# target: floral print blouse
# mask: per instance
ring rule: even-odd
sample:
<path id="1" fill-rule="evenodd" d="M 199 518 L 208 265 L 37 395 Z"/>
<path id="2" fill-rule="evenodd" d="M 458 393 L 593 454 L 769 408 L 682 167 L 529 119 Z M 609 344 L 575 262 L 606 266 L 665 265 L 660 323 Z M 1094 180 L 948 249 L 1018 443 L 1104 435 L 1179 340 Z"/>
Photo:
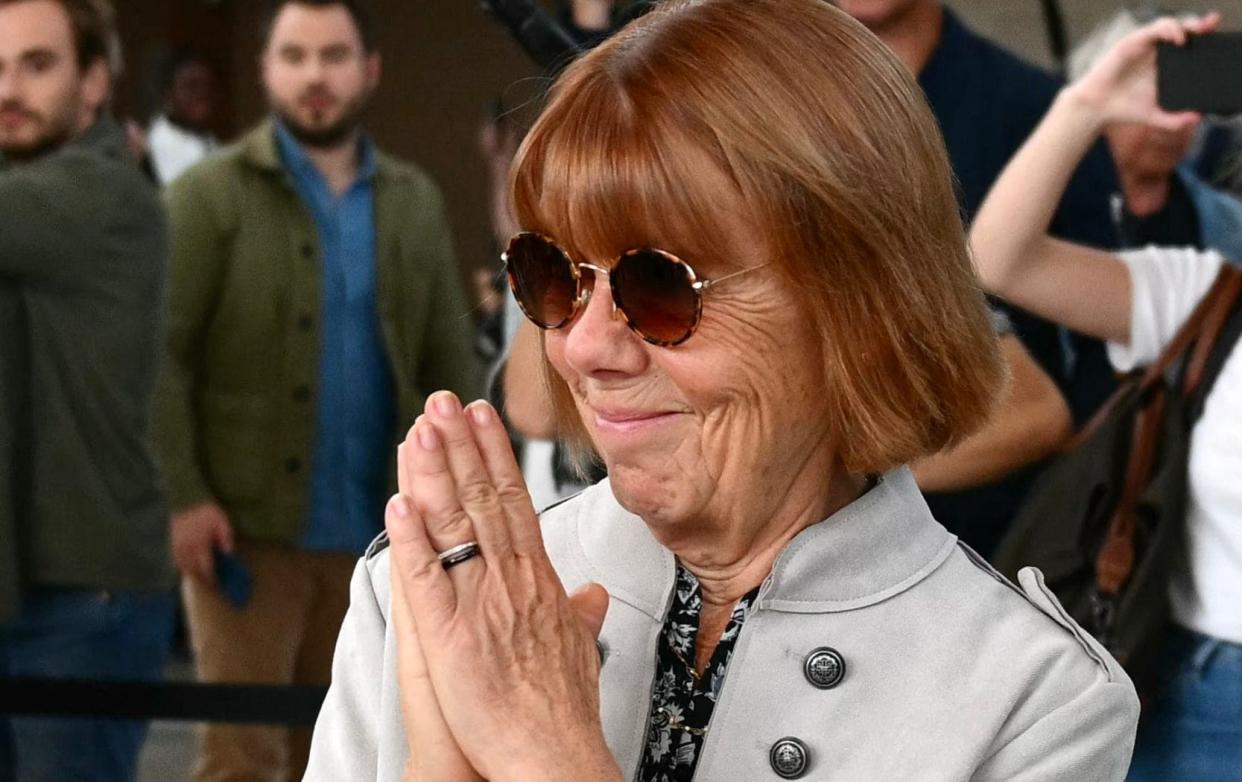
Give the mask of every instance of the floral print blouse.
<path id="1" fill-rule="evenodd" d="M 750 606 L 758 592 L 759 586 L 739 600 L 715 650 L 701 677 L 695 672 L 696 642 L 702 604 L 700 584 L 695 576 L 678 563 L 675 591 L 671 607 L 657 646 L 657 663 L 647 735 L 647 745 L 638 777 L 639 782 L 691 782 L 715 704 L 722 689 L 727 668 L 735 643 Z"/>

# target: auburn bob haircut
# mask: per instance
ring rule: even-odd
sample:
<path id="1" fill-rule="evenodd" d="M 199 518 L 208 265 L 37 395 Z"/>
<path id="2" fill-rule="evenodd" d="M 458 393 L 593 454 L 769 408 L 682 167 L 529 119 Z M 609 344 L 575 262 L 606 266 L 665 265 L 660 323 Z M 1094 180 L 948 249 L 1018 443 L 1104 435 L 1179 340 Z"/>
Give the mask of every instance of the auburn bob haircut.
<path id="1" fill-rule="evenodd" d="M 721 204 L 742 203 L 772 256 L 767 260 L 796 293 L 795 306 L 822 334 L 824 385 L 845 469 L 857 473 L 879 473 L 952 445 L 978 428 L 990 413 L 1004 374 L 984 298 L 974 275 L 942 137 L 918 86 L 896 58 L 863 26 L 823 0 L 669 0 L 570 66 L 554 86 L 548 104 L 520 148 L 510 179 L 514 206 L 521 227 L 553 236 L 575 256 L 599 261 L 638 246 L 666 246 L 689 260 L 737 256 L 723 242 L 730 233 L 720 221 L 737 218 Z M 563 436 L 578 446 L 589 446 L 567 386 L 544 362 Z M 701 176 L 705 162 L 721 175 Z"/>

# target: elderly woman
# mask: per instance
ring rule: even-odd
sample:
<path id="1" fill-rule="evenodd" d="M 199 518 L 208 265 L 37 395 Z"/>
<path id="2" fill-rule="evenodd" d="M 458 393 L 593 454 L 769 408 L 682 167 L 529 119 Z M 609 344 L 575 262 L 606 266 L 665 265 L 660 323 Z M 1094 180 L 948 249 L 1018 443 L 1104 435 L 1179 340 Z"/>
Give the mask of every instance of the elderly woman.
<path id="1" fill-rule="evenodd" d="M 359 564 L 306 779 L 525 780 L 1121 780 L 1128 764 L 1138 706 L 1130 681 L 1110 657 L 1067 618 L 1033 571 L 1013 587 L 935 522 L 904 464 L 955 443 L 985 421 L 1001 380 L 994 334 L 969 260 L 945 153 L 931 113 L 902 65 L 861 25 L 819 0 L 704 0 L 666 3 L 567 69 L 515 160 L 511 190 L 522 227 L 505 254 L 512 284 L 527 316 L 544 330 L 546 359 L 565 437 L 605 461 L 609 479 L 538 515 L 530 505 L 496 410 L 438 392 L 400 450 L 402 492 L 388 505 L 387 534 Z"/>
<path id="2" fill-rule="evenodd" d="M 1169 114 L 1156 107 L 1155 45 L 1161 40 L 1182 44 L 1189 34 L 1210 32 L 1219 21 L 1213 16 L 1184 22 L 1162 19 L 1125 37 L 1076 82 L 1063 90 L 1036 131 L 998 180 L 980 212 L 972 232 L 981 275 L 990 288 L 1041 315 L 1110 341 L 1110 358 L 1120 371 L 1154 362 L 1211 287 L 1226 260 L 1216 250 L 1152 246 L 1118 255 L 1058 241 L 1046 235 L 1051 212 L 1075 165 L 1105 127 L 1119 123 L 1146 123 L 1176 134 L 1200 119 L 1192 113 Z M 1193 428 L 1189 454 L 1186 558 L 1171 580 L 1169 594 L 1174 627 L 1161 669 L 1166 675 L 1141 731 L 1130 778 L 1134 782 L 1221 782 L 1242 780 L 1242 564 L 1242 352 L 1234 342 Z"/>

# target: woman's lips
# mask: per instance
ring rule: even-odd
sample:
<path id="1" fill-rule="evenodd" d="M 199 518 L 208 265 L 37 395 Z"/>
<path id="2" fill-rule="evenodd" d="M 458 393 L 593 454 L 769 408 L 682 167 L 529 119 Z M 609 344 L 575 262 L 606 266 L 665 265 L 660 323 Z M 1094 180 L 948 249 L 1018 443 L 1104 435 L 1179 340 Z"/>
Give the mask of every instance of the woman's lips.
<path id="1" fill-rule="evenodd" d="M 595 410 L 595 427 L 598 433 L 603 434 L 628 435 L 641 434 L 663 425 L 679 413 L 663 411 L 607 411 Z"/>

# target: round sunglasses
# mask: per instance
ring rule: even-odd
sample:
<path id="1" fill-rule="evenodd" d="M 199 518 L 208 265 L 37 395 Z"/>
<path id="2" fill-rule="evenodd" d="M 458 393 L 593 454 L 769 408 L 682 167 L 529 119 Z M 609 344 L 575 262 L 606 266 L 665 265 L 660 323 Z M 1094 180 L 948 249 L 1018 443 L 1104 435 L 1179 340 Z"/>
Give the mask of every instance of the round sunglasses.
<path id="1" fill-rule="evenodd" d="M 712 279 L 699 279 L 690 265 L 671 253 L 653 248 L 632 249 L 624 253 L 608 268 L 584 262 L 577 262 L 549 237 L 533 232 L 522 232 L 512 237 L 502 257 L 511 289 L 524 315 L 541 329 L 558 329 L 570 323 L 589 300 L 596 275 L 608 275 L 615 310 L 620 312 L 627 326 L 648 343 L 665 347 L 681 344 L 695 332 L 701 319 L 703 292 L 714 285 L 762 267 L 765 263 Z"/>

